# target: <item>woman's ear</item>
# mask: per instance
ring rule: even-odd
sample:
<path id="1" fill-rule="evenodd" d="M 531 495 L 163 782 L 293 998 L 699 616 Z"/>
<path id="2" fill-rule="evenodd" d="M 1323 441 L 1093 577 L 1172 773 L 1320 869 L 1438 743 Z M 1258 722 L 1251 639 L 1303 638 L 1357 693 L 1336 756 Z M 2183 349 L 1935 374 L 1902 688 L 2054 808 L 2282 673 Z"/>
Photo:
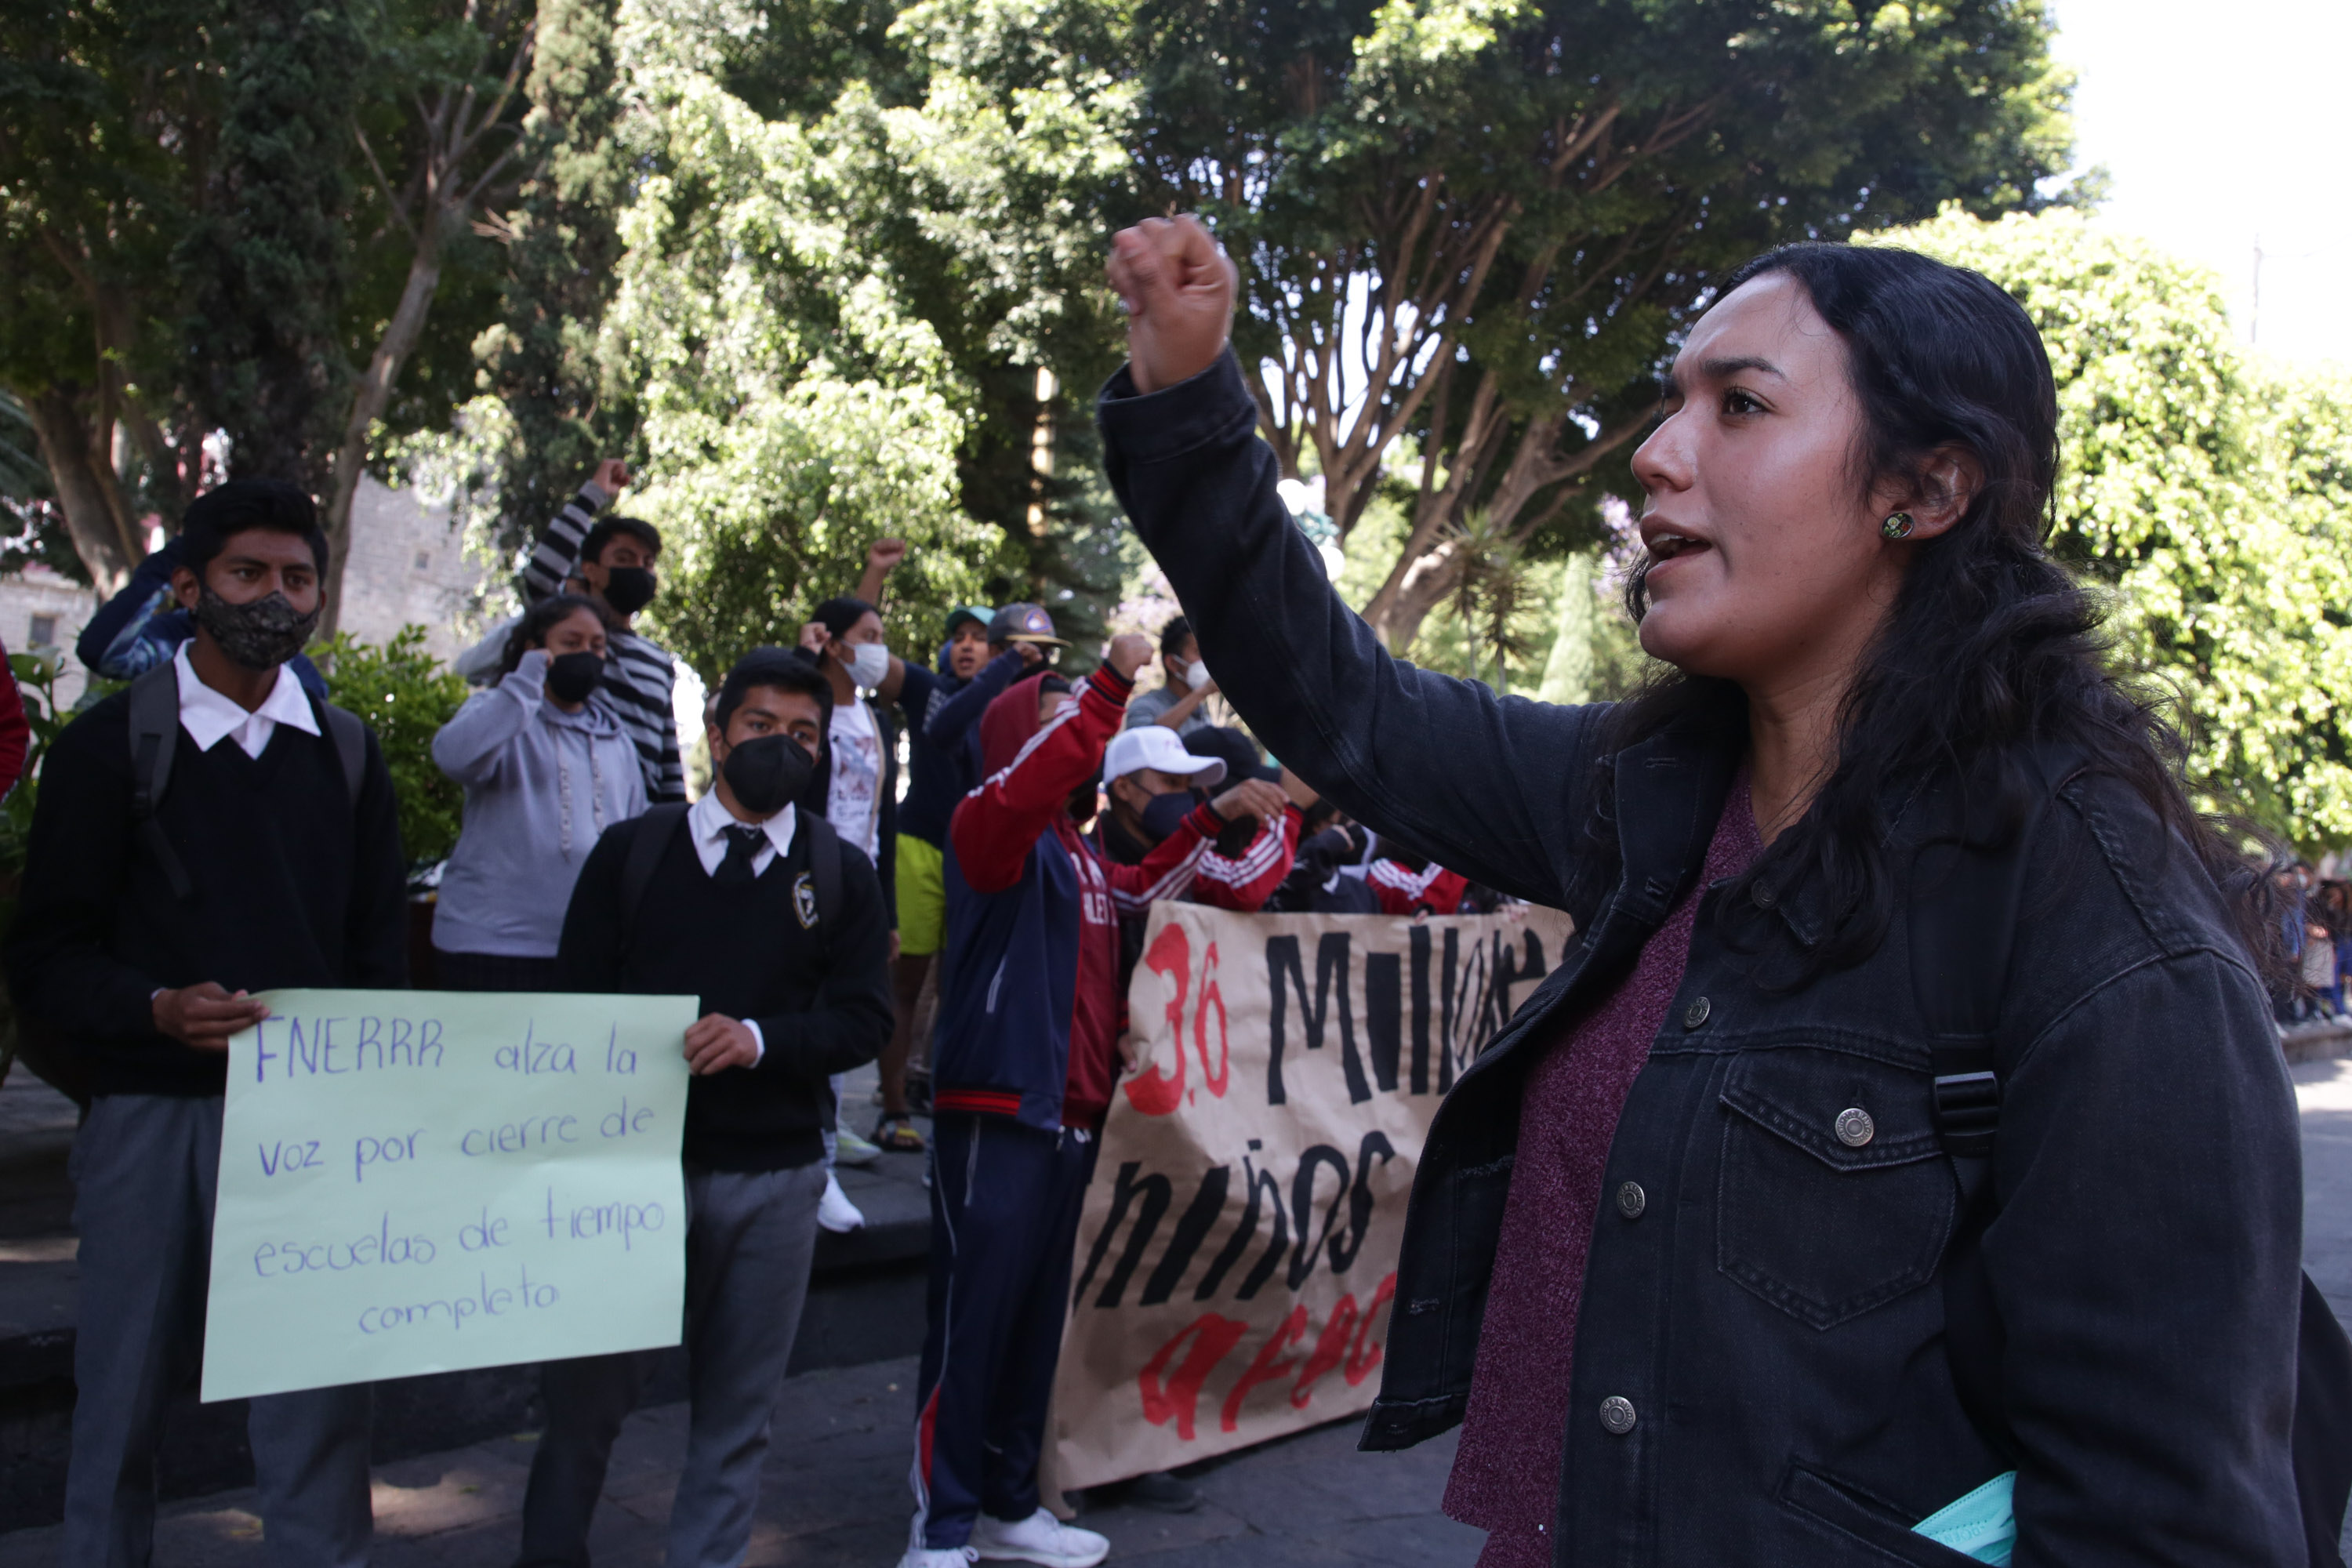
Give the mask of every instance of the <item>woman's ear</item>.
<path id="1" fill-rule="evenodd" d="M 1983 468 L 1974 453 L 1958 445 L 1947 445 L 1933 451 L 1916 472 L 1911 500 L 1897 510 L 1907 511 L 1913 520 L 1912 539 L 1934 538 L 1949 530 L 1965 515 L 1983 486 Z"/>

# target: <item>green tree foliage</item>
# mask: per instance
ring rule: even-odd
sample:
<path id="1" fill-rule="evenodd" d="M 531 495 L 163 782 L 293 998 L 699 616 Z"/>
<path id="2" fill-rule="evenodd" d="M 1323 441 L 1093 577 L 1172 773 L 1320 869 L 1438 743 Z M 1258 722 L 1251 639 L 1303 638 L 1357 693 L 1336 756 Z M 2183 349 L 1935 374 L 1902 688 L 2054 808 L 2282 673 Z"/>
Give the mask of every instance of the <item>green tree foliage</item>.
<path id="1" fill-rule="evenodd" d="M 950 144 L 959 123 L 994 124 L 998 185 L 1052 195 L 1028 201 L 1042 277 L 1070 247 L 1097 255 L 1104 227 L 1177 205 L 1206 213 L 1242 267 L 1245 301 L 1236 348 L 1258 365 L 1262 426 L 1290 475 L 1319 474 L 1343 538 L 1394 481 L 1383 459 L 1401 438 L 1416 437 L 1423 465 L 1405 495 L 1410 523 L 1366 614 L 1399 648 L 1504 545 L 1542 558 L 1598 536 L 1591 505 L 1648 414 L 1658 350 L 1728 267 L 1780 240 L 1920 219 L 1955 197 L 1982 213 L 2034 204 L 2038 184 L 2065 164 L 2067 79 L 2048 60 L 2046 22 L 2036 0 L 1872 5 L 1840 0 L 1328 0 L 1311 5 L 1243 7 L 1214 0 L 925 0 L 901 21 L 931 73 L 926 113 Z M 1086 160 L 1107 146 L 1125 153 L 1118 180 Z M 1034 144 L 1081 171 L 1058 184 Z"/>
<path id="2" fill-rule="evenodd" d="M 2041 330 L 2058 381 L 2063 448 L 2051 549 L 2108 594 L 2119 661 L 2146 674 L 2175 701 L 2193 742 L 2192 777 L 2212 802 L 2240 809 L 2309 848 L 2352 840 L 2352 383 L 2337 373 L 2291 372 L 2241 352 L 2231 333 L 2217 278 L 2136 240 L 2106 232 L 2067 212 L 1988 223 L 1957 211 L 1884 237 L 1985 272 L 2021 301 Z"/>
<path id="3" fill-rule="evenodd" d="M 462 679 L 438 664 L 425 648 L 425 627 L 410 624 L 383 645 L 362 644 L 339 632 L 313 654 L 327 677 L 331 701 L 360 716 L 376 734 L 396 794 L 402 847 L 411 867 L 424 868 L 446 858 L 455 846 L 460 826 L 463 790 L 438 770 L 430 753 L 433 738 L 465 702 L 469 690 Z"/>
<path id="4" fill-rule="evenodd" d="M 306 0 L 245 0 L 223 18 L 218 111 L 199 195 L 172 262 L 185 294 L 187 353 L 182 374 L 202 426 L 227 431 L 238 473 L 291 480 L 316 495 L 324 491 L 339 425 L 333 396 L 350 376 L 340 328 L 352 268 L 345 226 L 353 195 L 348 85 L 368 63 L 366 44 L 352 15 Z"/>
<path id="5" fill-rule="evenodd" d="M 111 588 L 143 552 L 145 515 L 172 519 L 219 471 L 204 441 L 222 431 L 228 472 L 289 476 L 320 494 L 334 554 L 328 583 L 332 623 L 356 481 L 381 434 L 442 425 L 470 378 L 470 343 L 496 310 L 489 244 L 469 224 L 510 187 L 533 23 L 526 0 L 8 0 L 0 6 L 0 382 L 25 407 L 72 542 L 94 582 Z"/>
<path id="6" fill-rule="evenodd" d="M 499 405 L 472 412 L 493 470 L 451 476 L 489 488 L 488 502 L 507 519 L 506 543 L 518 545 L 562 507 L 601 458 L 630 450 L 637 403 L 635 388 L 605 383 L 597 358 L 598 327 L 613 295 L 622 250 L 617 226 L 631 175 L 630 155 L 615 133 L 624 110 L 613 49 L 614 0 L 542 0 L 523 131 L 530 174 L 495 226 L 505 253 L 498 318 L 474 342 L 480 385 Z"/>

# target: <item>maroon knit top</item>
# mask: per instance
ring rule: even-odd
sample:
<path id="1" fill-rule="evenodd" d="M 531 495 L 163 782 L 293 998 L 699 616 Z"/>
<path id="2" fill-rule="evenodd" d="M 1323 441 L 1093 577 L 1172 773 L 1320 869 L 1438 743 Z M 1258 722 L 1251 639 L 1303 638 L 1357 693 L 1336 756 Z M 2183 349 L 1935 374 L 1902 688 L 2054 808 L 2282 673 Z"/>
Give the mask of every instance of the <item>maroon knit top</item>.
<path id="1" fill-rule="evenodd" d="M 1682 981 L 1700 898 L 1706 885 L 1744 871 L 1760 850 L 1744 767 L 1727 795 L 1699 879 L 1648 942 L 1626 981 L 1544 1053 L 1529 1072 L 1521 1107 L 1517 1160 L 1511 1176 L 1464 1427 L 1443 1506 L 1447 1516 L 1490 1531 L 1476 1568 L 1549 1568 L 1582 1281 L 1614 1130 L 1628 1095 Z"/>

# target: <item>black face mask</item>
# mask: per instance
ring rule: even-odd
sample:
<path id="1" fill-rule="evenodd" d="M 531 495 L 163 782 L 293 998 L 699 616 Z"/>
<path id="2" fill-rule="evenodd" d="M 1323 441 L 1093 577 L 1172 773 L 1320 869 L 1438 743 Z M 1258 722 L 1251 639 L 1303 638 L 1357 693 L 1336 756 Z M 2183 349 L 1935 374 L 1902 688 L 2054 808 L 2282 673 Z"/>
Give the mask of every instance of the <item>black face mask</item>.
<path id="1" fill-rule="evenodd" d="M 282 592 L 274 591 L 255 601 L 235 605 L 215 594 L 208 585 L 200 584 L 200 595 L 193 613 L 195 620 L 209 634 L 231 661 L 250 670 L 267 670 L 281 666 L 302 649 L 318 625 L 321 612 L 316 608 L 306 616 L 296 611 Z"/>
<path id="2" fill-rule="evenodd" d="M 550 657 L 545 686 L 550 694 L 564 703 L 583 703 L 601 684 L 604 672 L 604 657 L 587 650 Z"/>
<path id="3" fill-rule="evenodd" d="M 751 738 L 731 747 L 720 770 L 738 804 L 761 817 L 771 816 L 795 801 L 812 781 L 815 761 L 799 742 L 782 733 Z"/>
<path id="4" fill-rule="evenodd" d="M 1146 843 L 1157 846 L 1172 834 L 1201 802 L 1199 791 L 1184 791 L 1153 795 L 1139 815 L 1139 831 Z"/>
<path id="5" fill-rule="evenodd" d="M 655 574 L 651 569 L 640 567 L 614 567 L 608 569 L 603 596 L 614 612 L 624 616 L 630 616 L 644 608 L 656 596 L 656 585 Z"/>

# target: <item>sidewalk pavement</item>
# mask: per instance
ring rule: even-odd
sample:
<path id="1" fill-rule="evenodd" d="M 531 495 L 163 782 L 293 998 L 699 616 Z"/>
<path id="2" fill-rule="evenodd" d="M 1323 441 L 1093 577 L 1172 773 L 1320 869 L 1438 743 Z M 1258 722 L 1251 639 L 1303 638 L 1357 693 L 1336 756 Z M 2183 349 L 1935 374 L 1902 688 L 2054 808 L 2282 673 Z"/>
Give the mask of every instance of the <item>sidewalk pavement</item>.
<path id="1" fill-rule="evenodd" d="M 1454 1448 L 1451 1437 L 1397 1457 L 1357 1454 L 1352 1418 L 1199 1467 L 1190 1473 L 1206 1499 L 1197 1513 L 1172 1516 L 1120 1507 L 1088 1510 L 1079 1522 L 1111 1537 L 1114 1563 L 1137 1563 L 1158 1568 L 1469 1568 L 1483 1535 L 1436 1512 Z M 792 1377 L 777 1421 L 747 1564 L 816 1568 L 892 1568 L 907 1544 L 915 1362 L 908 1358 Z M 519 1544 L 519 1515 L 535 1437 L 526 1434 L 376 1468 L 374 1491 L 377 1568 L 507 1568 Z M 663 1532 L 684 1444 L 684 1405 L 643 1409 L 629 1420 L 617 1445 L 590 1544 L 597 1568 L 652 1568 L 662 1561 Z M 170 1568 L 247 1568 L 262 1555 L 252 1492 L 245 1489 L 167 1507 L 158 1523 L 155 1560 Z M 50 1528 L 0 1534 L 0 1566 L 53 1568 L 59 1532 Z"/>

